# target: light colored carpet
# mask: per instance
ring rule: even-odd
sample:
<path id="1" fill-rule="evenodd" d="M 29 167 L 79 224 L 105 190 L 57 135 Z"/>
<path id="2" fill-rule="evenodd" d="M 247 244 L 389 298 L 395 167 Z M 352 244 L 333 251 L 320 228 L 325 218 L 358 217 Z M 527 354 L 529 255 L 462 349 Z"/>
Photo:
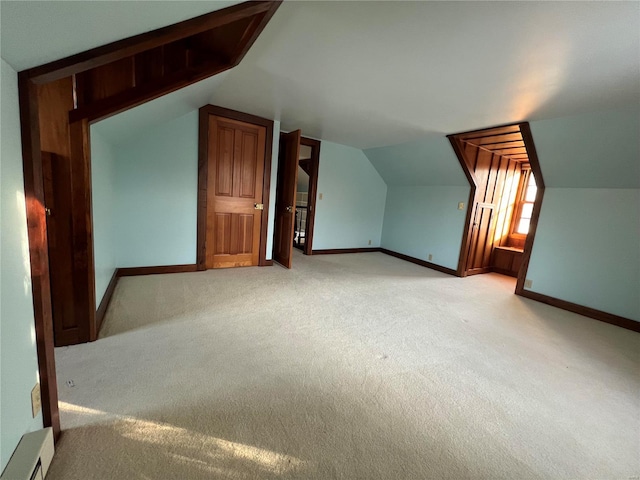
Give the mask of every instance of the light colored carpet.
<path id="1" fill-rule="evenodd" d="M 291 272 L 277 266 L 125 278 L 117 286 L 100 341 L 56 350 L 63 434 L 47 480 L 98 479 L 464 479 L 630 479 L 640 475 L 640 334 L 514 296 L 514 279 L 494 274 L 455 278 L 378 253 L 306 257 L 297 254 Z"/>

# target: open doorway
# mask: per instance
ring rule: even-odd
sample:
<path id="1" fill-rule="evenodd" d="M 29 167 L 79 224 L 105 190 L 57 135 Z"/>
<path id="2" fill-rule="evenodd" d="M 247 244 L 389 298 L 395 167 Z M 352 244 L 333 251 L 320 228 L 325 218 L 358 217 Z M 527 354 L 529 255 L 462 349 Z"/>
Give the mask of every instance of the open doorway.
<path id="1" fill-rule="evenodd" d="M 274 260 L 286 268 L 291 268 L 294 248 L 300 249 L 306 255 L 312 255 L 313 235 L 320 145 L 320 141 L 302 137 L 299 130 L 288 133 L 281 133 L 277 182 L 276 203 L 276 213 L 274 233 Z"/>
<path id="2" fill-rule="evenodd" d="M 320 142 L 309 138 L 301 137 L 298 164 L 298 172 L 295 211 L 295 224 L 293 246 L 297 248 L 307 255 L 311 255 L 312 249 L 314 220 L 315 216 L 315 204 L 317 185 L 317 178 L 319 158 Z"/>
<path id="3" fill-rule="evenodd" d="M 458 272 L 461 276 L 495 272 L 519 278 L 516 292 L 523 288 L 544 190 L 544 185 L 537 156 L 528 123 L 510 125 L 452 135 L 449 138 L 471 186 L 465 229 L 461 248 Z"/>

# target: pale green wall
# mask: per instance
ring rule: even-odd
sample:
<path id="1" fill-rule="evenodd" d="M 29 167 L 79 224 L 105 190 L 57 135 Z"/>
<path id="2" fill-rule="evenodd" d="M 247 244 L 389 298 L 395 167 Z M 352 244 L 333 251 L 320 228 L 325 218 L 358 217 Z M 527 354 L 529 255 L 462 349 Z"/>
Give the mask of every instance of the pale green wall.
<path id="1" fill-rule="evenodd" d="M 640 179 L 640 109 L 636 108 L 600 112 L 570 117 L 532 122 L 531 127 L 546 186 L 545 194 L 527 278 L 534 282 L 530 290 L 575 303 L 640 321 Z"/>
<path id="2" fill-rule="evenodd" d="M 195 111 L 142 133 L 133 141 L 113 147 L 116 158 L 115 169 L 115 196 L 117 200 L 115 214 L 117 263 L 119 267 L 126 267 L 192 264 L 196 262 L 198 138 L 198 111 Z"/>
<path id="3" fill-rule="evenodd" d="M 640 111 L 637 105 L 632 108 L 599 112 L 575 116 L 531 122 L 530 126 L 541 166 L 546 187 L 605 188 L 640 188 Z"/>
<path id="4" fill-rule="evenodd" d="M 564 300 L 640 321 L 640 189 L 607 189 L 547 188 L 545 194 L 527 278 L 534 282 L 530 290 Z"/>
<path id="5" fill-rule="evenodd" d="M 27 231 L 18 100 L 17 74 L 5 61 L 1 59 L 1 142 L 0 187 L 1 196 L 0 219 L 1 232 L 0 245 L 1 272 L 0 277 L 0 472 L 4 469 L 19 440 L 24 433 L 42 428 L 43 424 L 41 413 L 32 419 L 30 399 L 31 390 L 39 379 L 37 357 Z"/>
<path id="6" fill-rule="evenodd" d="M 453 269 L 457 269 L 469 191 L 469 185 L 448 139 L 444 136 L 427 138 L 409 143 L 364 150 L 366 155 L 388 185 L 381 246 L 387 249 Z M 458 202 L 465 203 L 465 210 L 457 210 Z M 429 253 L 433 259 L 428 260 Z"/>
<path id="7" fill-rule="evenodd" d="M 382 247 L 397 252 L 453 269 L 457 269 L 460 249 L 466 214 L 466 207 L 463 211 L 457 209 L 459 202 L 467 203 L 470 187 L 448 186 L 411 186 L 407 187 L 389 186 L 387 196 L 382 237 Z M 432 254 L 432 260 L 428 259 L 428 254 Z"/>
<path id="8" fill-rule="evenodd" d="M 388 186 L 468 186 L 468 182 L 449 141 L 444 135 L 440 137 L 430 137 L 416 141 L 402 144 L 364 150 L 364 152 Z"/>
<path id="9" fill-rule="evenodd" d="M 387 188 L 386 184 L 361 150 L 354 148 L 325 141 L 321 141 L 318 180 L 318 194 L 323 193 L 322 201 L 317 196 L 313 243 L 313 250 L 326 249 L 376 247 L 380 246 Z M 371 245 L 367 244 L 370 239 Z"/>
<path id="10" fill-rule="evenodd" d="M 116 201 L 114 171 L 115 158 L 111 146 L 93 126 L 91 132 L 91 163 L 92 185 L 92 205 L 95 275 L 96 307 L 98 307 L 102 299 L 117 266 L 115 243 L 115 236 L 117 232 L 114 221 L 114 209 Z"/>
<path id="11" fill-rule="evenodd" d="M 132 141 L 110 146 L 116 157 L 114 169 L 116 205 L 114 215 L 117 267 L 171 265 L 196 263 L 197 209 L 198 116 L 198 109 L 186 115 L 149 129 Z M 275 201 L 280 122 L 275 120 L 270 189 L 269 217 L 266 258 L 272 259 L 273 224 Z"/>

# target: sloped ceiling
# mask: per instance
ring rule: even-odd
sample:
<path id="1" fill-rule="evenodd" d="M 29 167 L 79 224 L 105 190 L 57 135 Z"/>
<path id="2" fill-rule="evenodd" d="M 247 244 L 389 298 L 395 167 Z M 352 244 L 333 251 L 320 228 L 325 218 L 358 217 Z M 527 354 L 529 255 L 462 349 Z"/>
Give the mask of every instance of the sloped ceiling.
<path id="1" fill-rule="evenodd" d="M 454 156 L 443 135 L 520 121 L 536 121 L 640 104 L 640 2 L 284 2 L 239 66 L 220 77 L 178 92 L 167 98 L 113 118 L 106 135 L 115 143 L 140 129 L 184 114 L 184 108 L 208 102 L 282 121 L 283 131 L 301 128 L 305 135 L 364 149 L 383 177 L 389 184 L 465 184 Z M 17 71 L 239 2 L 128 1 L 124 2 L 2 2 L 2 55 Z"/>
<path id="2" fill-rule="evenodd" d="M 444 137 L 433 138 L 433 137 L 397 145 L 363 150 L 364 153 L 389 186 L 468 186 L 469 184 L 448 139 Z"/>
<path id="3" fill-rule="evenodd" d="M 19 71 L 37 66 L 116 41 L 182 21 L 239 3 L 239 1 L 23 1 L 1 1 L 0 6 L 1 56 L 15 69 Z"/>
<path id="4" fill-rule="evenodd" d="M 640 188 L 640 106 L 636 105 L 628 108 L 611 111 L 602 111 L 569 118 L 560 118 L 531 122 L 531 129 L 546 187 L 573 188 Z"/>
<path id="5" fill-rule="evenodd" d="M 225 80 L 229 72 L 227 71 L 214 76 L 149 102 L 106 119 L 95 124 L 94 128 L 113 145 L 126 143 L 143 132 L 193 111 L 208 103 L 212 94 Z"/>

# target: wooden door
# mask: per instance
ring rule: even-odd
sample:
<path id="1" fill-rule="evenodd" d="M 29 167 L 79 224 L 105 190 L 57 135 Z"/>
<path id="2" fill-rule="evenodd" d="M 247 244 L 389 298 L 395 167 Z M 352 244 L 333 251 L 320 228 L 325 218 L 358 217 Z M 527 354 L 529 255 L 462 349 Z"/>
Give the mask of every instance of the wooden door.
<path id="1" fill-rule="evenodd" d="M 263 208 L 262 204 L 263 178 L 265 163 L 266 131 L 265 127 L 213 115 L 209 115 L 208 133 L 209 137 L 208 160 L 206 241 L 206 268 L 222 268 L 244 266 L 257 266 L 259 262 L 260 239 Z"/>
<path id="2" fill-rule="evenodd" d="M 42 152 L 43 187 L 46 213 L 47 225 L 48 250 L 52 313 L 54 336 L 54 343 L 56 347 L 72 345 L 89 340 L 86 339 L 75 308 L 75 301 L 73 284 L 74 280 L 73 274 L 74 256 L 72 237 L 71 196 L 71 189 L 69 184 L 70 172 L 69 163 L 62 157 L 49 152 Z"/>
<path id="3" fill-rule="evenodd" d="M 295 222 L 295 205 L 297 190 L 298 163 L 300 147 L 301 131 L 297 130 L 291 133 L 281 134 L 280 139 L 278 178 L 276 201 L 274 245 L 274 260 L 287 268 L 291 268 Z"/>
<path id="4" fill-rule="evenodd" d="M 472 274 L 485 273 L 491 270 L 491 255 L 493 247 L 494 209 L 494 205 L 489 203 L 482 203 L 478 202 L 476 204 L 472 227 L 472 232 L 467 263 L 467 274 L 472 275 Z"/>

